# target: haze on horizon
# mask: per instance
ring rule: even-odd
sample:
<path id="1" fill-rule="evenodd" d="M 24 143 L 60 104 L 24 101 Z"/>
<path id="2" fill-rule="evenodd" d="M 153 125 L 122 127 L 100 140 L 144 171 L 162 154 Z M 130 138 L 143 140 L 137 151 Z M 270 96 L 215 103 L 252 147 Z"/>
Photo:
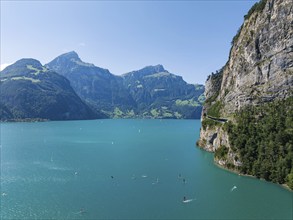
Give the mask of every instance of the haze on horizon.
<path id="1" fill-rule="evenodd" d="M 151 65 L 162 64 L 168 71 L 182 76 L 189 83 L 204 83 L 209 74 L 221 68 L 227 61 L 231 45 L 231 41 L 243 21 L 243 17 L 257 0 L 249 1 L 120 1 L 60 1 L 1 1 L 1 66 L 13 63 L 22 58 L 34 58 L 40 60 L 42 64 L 46 64 L 56 57 L 65 52 L 76 51 L 83 61 L 92 63 L 100 67 L 109 69 L 112 73 L 118 75 Z"/>

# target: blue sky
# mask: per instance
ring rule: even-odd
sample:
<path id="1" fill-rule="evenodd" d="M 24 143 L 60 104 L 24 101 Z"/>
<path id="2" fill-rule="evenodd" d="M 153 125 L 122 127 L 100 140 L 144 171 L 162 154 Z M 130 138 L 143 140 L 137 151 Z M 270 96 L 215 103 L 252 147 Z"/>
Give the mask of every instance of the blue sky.
<path id="1" fill-rule="evenodd" d="M 82 60 L 110 70 L 114 74 L 118 75 L 150 65 L 162 64 L 170 72 L 180 75 L 189 83 L 204 83 L 210 73 L 222 67 L 227 61 L 232 39 L 243 22 L 243 17 L 256 0 L 234 1 L 5 1 L 1 0 L 1 65 L 11 63 L 23 58 L 34 58 L 40 60 L 42 64 L 46 64 L 58 55 L 73 50 L 77 52 Z"/>

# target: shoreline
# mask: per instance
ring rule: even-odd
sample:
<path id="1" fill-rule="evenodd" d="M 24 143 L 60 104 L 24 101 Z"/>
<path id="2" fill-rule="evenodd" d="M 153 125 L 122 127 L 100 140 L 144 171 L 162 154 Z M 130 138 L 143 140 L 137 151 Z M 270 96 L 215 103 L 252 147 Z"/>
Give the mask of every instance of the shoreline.
<path id="1" fill-rule="evenodd" d="M 50 121 L 49 119 L 35 118 L 26 118 L 22 119 L 10 119 L 0 120 L 1 123 L 5 123 L 16 122 L 45 122 Z"/>
<path id="2" fill-rule="evenodd" d="M 50 122 L 69 121 L 80 121 L 99 120 L 176 120 L 180 121 L 187 120 L 201 120 L 196 118 L 195 119 L 189 118 L 105 118 L 87 119 L 77 119 L 59 120 L 44 119 L 34 118 L 28 118 L 26 119 L 13 119 L 1 120 L 0 118 L 0 123 L 9 123 L 28 122 Z"/>
<path id="3" fill-rule="evenodd" d="M 255 179 L 262 180 L 266 182 L 275 184 L 293 193 L 293 191 L 288 185 L 284 184 L 275 183 L 271 181 L 268 181 L 262 178 L 258 178 L 255 176 L 247 174 L 243 174 L 234 169 L 230 169 L 224 166 L 223 166 L 216 162 L 215 158 L 214 160 L 214 165 L 215 165 L 220 168 L 229 172 L 239 175 L 239 176 L 248 177 Z"/>
<path id="4" fill-rule="evenodd" d="M 230 169 L 224 166 L 219 164 L 215 158 L 213 154 L 213 158 L 214 164 L 215 165 L 220 168 L 229 172 L 236 174 L 240 176 L 249 177 L 256 179 L 265 181 L 266 182 L 275 184 L 287 190 L 288 191 L 293 193 L 293 189 L 292 189 L 286 184 L 281 184 L 270 181 L 268 181 L 262 178 L 258 178 L 255 176 L 248 174 L 243 174 L 238 171 L 235 169 Z M 210 151 L 208 150 L 204 147 L 202 147 L 199 145 L 198 144 L 200 140 L 200 139 L 196 142 L 195 146 L 201 150 L 202 150 L 209 153 L 215 153 L 214 151 Z"/>

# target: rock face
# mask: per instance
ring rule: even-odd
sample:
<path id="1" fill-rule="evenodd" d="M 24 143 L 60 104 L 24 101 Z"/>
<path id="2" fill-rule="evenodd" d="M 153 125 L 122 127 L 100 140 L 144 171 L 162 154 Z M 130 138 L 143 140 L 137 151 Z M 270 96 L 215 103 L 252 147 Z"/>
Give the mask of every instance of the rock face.
<path id="1" fill-rule="evenodd" d="M 131 108 L 136 105 L 134 101 L 128 92 L 124 87 L 122 82 L 122 78 L 114 75 L 109 72 L 109 70 L 97 67 L 95 65 L 83 62 L 79 57 L 76 52 L 73 51 L 59 56 L 46 65 L 50 69 L 51 69 L 67 78 L 70 82 L 72 87 L 79 96 L 94 108 L 97 110 L 101 110 L 105 112 L 112 112 L 114 106 L 124 110 Z"/>
<path id="2" fill-rule="evenodd" d="M 42 66 L 39 61 L 32 59 L 22 59 L 2 70 L 0 77 L 1 81 L 0 106 L 0 114 L 1 120 L 53 120 L 65 120 L 88 119 L 98 118 L 99 116 L 90 109 L 77 95 L 71 87 L 69 81 L 64 77 Z"/>
<path id="3" fill-rule="evenodd" d="M 231 123 L 235 122 L 234 114 L 248 106 L 258 106 L 276 100 L 283 100 L 292 97 L 293 73 L 293 4 L 292 0 L 262 0 L 253 7 L 245 17 L 244 23 L 233 40 L 228 62 L 218 73 L 210 75 L 206 83 L 206 89 L 205 93 L 206 99 L 202 114 L 202 121 L 205 126 L 202 127 L 198 144 L 203 148 L 209 151 L 216 151 L 219 147 L 224 146 L 230 148 L 229 135 L 222 124 L 207 118 L 207 116 L 212 116 L 220 118 L 227 118 Z M 228 160 L 232 161 L 235 166 L 239 166 L 241 162 L 233 160 L 228 154 Z"/>
<path id="4" fill-rule="evenodd" d="M 222 114 L 226 115 L 233 114 L 236 110 L 240 110 L 244 105 L 255 105 L 265 102 L 269 102 L 275 99 L 283 99 L 289 97 L 292 88 L 293 60 L 293 30 L 292 23 L 293 21 L 292 0 L 269 0 L 261 2 L 258 10 L 251 12 L 250 16 L 246 18 L 242 27 L 238 35 L 234 41 L 230 54 L 229 63 L 224 67 L 220 93 L 217 99 L 223 101 L 224 107 Z"/>
<path id="5" fill-rule="evenodd" d="M 107 70 L 95 66 L 82 61 L 75 52 L 70 52 L 59 56 L 45 66 L 64 76 L 69 80 L 76 93 L 91 106 L 98 111 L 102 111 L 111 118 L 200 118 L 202 107 L 204 86 L 200 85 L 192 85 L 187 83 L 179 76 L 170 73 L 161 65 L 151 66 L 119 76 L 114 75 Z"/>

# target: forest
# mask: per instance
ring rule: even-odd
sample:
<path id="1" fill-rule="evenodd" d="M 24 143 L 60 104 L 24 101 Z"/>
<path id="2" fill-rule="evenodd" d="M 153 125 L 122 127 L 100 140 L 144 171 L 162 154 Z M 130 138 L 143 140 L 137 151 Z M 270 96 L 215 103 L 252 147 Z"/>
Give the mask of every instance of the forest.
<path id="1" fill-rule="evenodd" d="M 229 122 L 224 125 L 229 134 L 229 139 L 231 146 L 231 150 L 237 154 L 243 165 L 239 167 L 239 171 L 244 174 L 249 174 L 270 181 L 281 184 L 286 184 L 293 190 L 293 96 L 285 100 L 280 100 L 268 103 L 264 103 L 258 106 L 249 106 L 236 113 L 236 123 Z"/>

